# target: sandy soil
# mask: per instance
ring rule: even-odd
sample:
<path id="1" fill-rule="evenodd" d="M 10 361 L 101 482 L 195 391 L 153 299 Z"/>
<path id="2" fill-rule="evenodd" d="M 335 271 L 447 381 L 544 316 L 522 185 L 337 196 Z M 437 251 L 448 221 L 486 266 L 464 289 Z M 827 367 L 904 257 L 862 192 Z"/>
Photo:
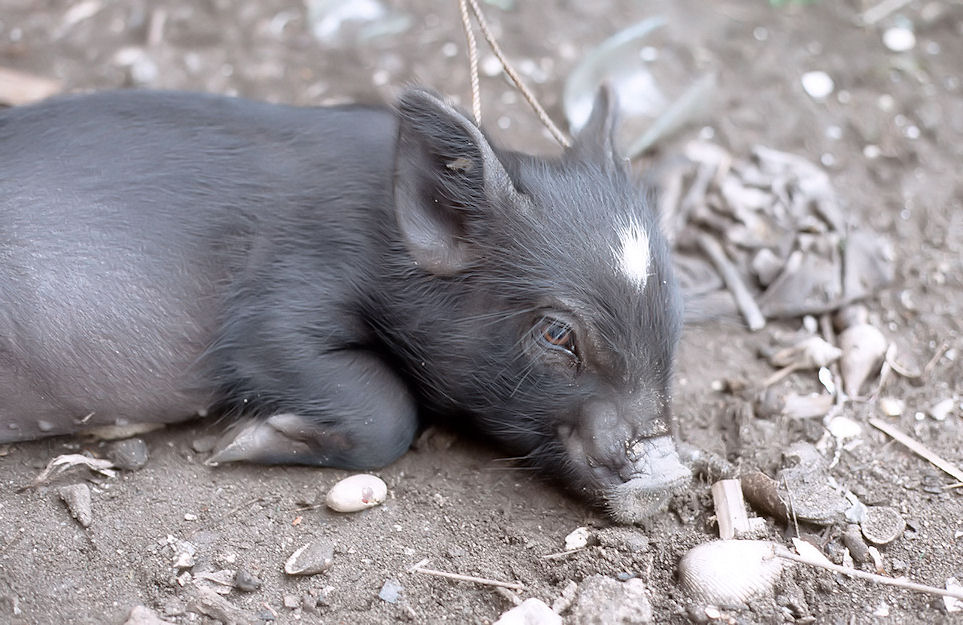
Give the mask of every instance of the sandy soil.
<path id="1" fill-rule="evenodd" d="M 193 446 L 211 431 L 201 422 L 144 435 L 151 456 L 146 468 L 108 480 L 74 472 L 36 490 L 18 492 L 57 454 L 83 450 L 103 456 L 105 446 L 62 438 L 3 447 L 0 456 L 0 621 L 15 624 L 123 623 L 132 606 L 144 604 L 175 623 L 214 623 L 194 609 L 190 587 L 172 563 L 177 540 L 195 545 L 195 571 L 243 568 L 262 582 L 256 592 L 233 592 L 225 598 L 255 622 L 358 623 L 491 623 L 513 603 L 491 588 L 406 571 L 426 557 L 434 568 L 524 583 L 520 597 L 537 597 L 551 604 L 572 581 L 583 588 L 593 575 L 644 580 L 656 623 L 705 622 L 707 613 L 678 589 L 675 566 L 686 549 L 716 537 L 708 482 L 699 480 L 665 512 L 639 528 L 622 528 L 529 472 L 499 461 L 499 451 L 436 432 L 380 474 L 391 488 L 388 503 L 348 517 L 315 505 L 345 471 L 245 466 L 208 468 Z M 718 96 L 703 125 L 686 131 L 683 141 L 711 128 L 716 140 L 739 156 L 757 142 L 825 164 L 848 210 L 893 241 L 899 255 L 897 281 L 869 304 L 872 318 L 898 346 L 901 361 L 921 368 L 944 343 L 949 347 L 921 380 L 890 379 L 882 394 L 905 400 L 905 412 L 888 420 L 953 462 L 962 463 L 963 255 L 963 4 L 915 1 L 873 27 L 860 24 L 859 16 L 876 2 L 791 3 L 602 0 L 598 2 L 516 3 L 508 10 L 486 5 L 497 34 L 557 120 L 562 82 L 579 56 L 617 29 L 653 14 L 666 15 L 672 35 L 667 50 L 686 52 L 696 69 L 719 72 Z M 300 104 L 389 99 L 404 83 L 419 82 L 468 100 L 468 79 L 456 4 L 415 0 L 396 9 L 412 20 L 406 30 L 365 42 L 322 42 L 312 35 L 306 5 L 292 1 L 233 2 L 0 0 L 0 65 L 56 78 L 70 91 L 131 85 L 213 91 Z M 880 552 L 887 573 L 938 586 L 963 575 L 963 489 L 945 489 L 953 480 L 866 424 L 879 410 L 874 402 L 848 405 L 844 414 L 863 426 L 854 444 L 841 451 L 830 475 L 866 503 L 895 506 L 909 523 L 906 532 Z M 722 379 L 760 380 L 773 371 L 758 356 L 776 331 L 798 328 L 799 321 L 775 324 L 754 335 L 733 319 L 689 328 L 680 354 L 674 402 L 682 438 L 773 475 L 790 443 L 822 439 L 822 422 L 737 417 L 743 399 L 714 390 Z M 799 568 L 748 609 L 727 611 L 720 620 L 733 623 L 963 623 L 938 598 Z M 550 140 L 499 77 L 482 82 L 485 116 L 503 142 L 533 151 L 553 151 Z M 292 550 L 321 536 L 335 543 L 334 566 L 318 576 L 290 578 L 281 569 Z M 93 487 L 93 523 L 85 530 L 67 514 L 56 487 L 84 481 Z M 885 49 L 880 33 L 899 19 L 912 20 L 918 43 L 901 55 Z M 799 77 L 808 70 L 826 70 L 835 81 L 835 92 L 823 103 L 805 95 Z M 590 547 L 555 560 L 541 557 L 563 550 L 564 536 L 581 525 L 591 528 Z M 841 557 L 840 530 L 800 527 L 837 560 Z M 927 415 L 928 407 L 952 397 L 956 408 L 941 422 Z M 604 612 L 606 598 L 575 597 L 583 614 Z M 783 382 L 784 388 L 816 389 L 814 375 L 796 375 Z M 388 579 L 403 587 L 394 604 L 378 597 Z M 768 537 L 782 541 L 796 532 L 770 520 Z M 581 621 L 569 609 L 565 622 Z"/>

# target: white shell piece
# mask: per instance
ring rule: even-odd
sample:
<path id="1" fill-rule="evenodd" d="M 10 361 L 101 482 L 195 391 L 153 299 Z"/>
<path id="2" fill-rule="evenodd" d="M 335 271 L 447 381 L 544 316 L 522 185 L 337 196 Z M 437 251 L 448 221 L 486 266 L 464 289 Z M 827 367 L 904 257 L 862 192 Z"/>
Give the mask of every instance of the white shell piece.
<path id="1" fill-rule="evenodd" d="M 284 571 L 289 575 L 314 575 L 325 571 L 333 565 L 334 549 L 333 544 L 323 539 L 318 539 L 299 548 L 289 557 L 284 566 Z"/>
<path id="2" fill-rule="evenodd" d="M 857 324 L 846 329 L 839 336 L 839 345 L 842 351 L 839 365 L 843 381 L 843 388 L 848 397 L 857 397 L 861 387 L 868 377 L 875 374 L 879 371 L 889 343 L 881 331 L 869 324 Z"/>
<path id="3" fill-rule="evenodd" d="M 357 474 L 344 479 L 335 484 L 328 492 L 326 496 L 326 504 L 330 509 L 340 512 L 355 512 L 376 506 L 384 502 L 387 496 L 387 487 L 384 481 L 376 476 L 368 474 Z"/>
<path id="4" fill-rule="evenodd" d="M 847 417 L 838 416 L 831 419 L 826 427 L 835 439 L 844 440 L 859 437 L 862 433 L 862 428 L 859 423 Z"/>
<path id="5" fill-rule="evenodd" d="M 890 397 L 884 397 L 879 399 L 879 408 L 884 415 L 891 417 L 901 416 L 905 409 L 905 402 L 901 399 Z"/>
<path id="6" fill-rule="evenodd" d="M 774 584 L 790 561 L 775 556 L 776 550 L 785 550 L 782 546 L 770 541 L 750 540 L 718 540 L 698 545 L 688 551 L 680 561 L 678 569 L 680 584 L 695 600 L 722 607 L 741 607 L 753 598 L 772 591 Z"/>
<path id="7" fill-rule="evenodd" d="M 565 537 L 565 550 L 569 551 L 586 547 L 589 536 L 589 532 L 587 527 L 578 527 Z"/>

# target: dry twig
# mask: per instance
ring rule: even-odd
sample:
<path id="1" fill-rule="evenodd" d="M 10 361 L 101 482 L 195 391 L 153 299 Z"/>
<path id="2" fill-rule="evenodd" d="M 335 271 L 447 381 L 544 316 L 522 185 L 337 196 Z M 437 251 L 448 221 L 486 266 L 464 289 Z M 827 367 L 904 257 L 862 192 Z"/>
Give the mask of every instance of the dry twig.
<path id="1" fill-rule="evenodd" d="M 526 588 L 523 584 L 515 582 L 507 582 L 479 577 L 464 575 L 431 569 L 424 568 L 423 565 L 427 563 L 428 559 L 424 559 L 408 569 L 411 572 L 417 572 L 458 581 L 465 581 L 483 585 L 506 588 L 514 590 L 521 591 Z"/>
<path id="2" fill-rule="evenodd" d="M 848 576 L 911 590 L 955 598 L 963 600 L 963 593 L 927 585 L 910 582 L 906 580 L 888 577 L 830 563 L 826 563 L 780 550 L 774 554 L 778 557 L 805 564 L 830 570 Z"/>
<path id="3" fill-rule="evenodd" d="M 546 127 L 558 143 L 567 149 L 572 143 L 554 123 L 511 65 L 504 54 L 489 28 L 486 20 L 476 0 L 467 0 L 482 33 L 495 55 L 501 63 L 506 73 L 517 88 L 523 95 L 535 112 L 538 118 Z"/>
<path id="4" fill-rule="evenodd" d="M 959 481 L 963 483 L 963 470 L 940 456 L 915 439 L 912 438 L 896 428 L 881 420 L 876 418 L 870 418 L 869 423 L 932 464 L 945 472 Z"/>

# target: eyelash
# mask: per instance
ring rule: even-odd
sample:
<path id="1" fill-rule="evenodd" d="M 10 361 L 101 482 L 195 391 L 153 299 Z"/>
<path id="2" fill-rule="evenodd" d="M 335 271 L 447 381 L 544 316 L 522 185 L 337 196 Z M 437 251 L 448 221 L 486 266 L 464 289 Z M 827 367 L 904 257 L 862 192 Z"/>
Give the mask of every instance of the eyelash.
<path id="1" fill-rule="evenodd" d="M 573 364 L 579 364 L 580 360 L 576 340 L 575 331 L 570 325 L 561 320 L 550 317 L 543 317 L 534 325 L 533 332 L 536 339 L 540 344 L 548 349 L 565 353 L 573 360 Z"/>

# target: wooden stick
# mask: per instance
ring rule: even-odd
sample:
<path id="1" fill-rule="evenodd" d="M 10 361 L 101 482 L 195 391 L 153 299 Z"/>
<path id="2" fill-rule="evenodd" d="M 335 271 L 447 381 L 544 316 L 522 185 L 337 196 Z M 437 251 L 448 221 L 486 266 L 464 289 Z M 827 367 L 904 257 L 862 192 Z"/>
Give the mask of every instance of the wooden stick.
<path id="1" fill-rule="evenodd" d="M 581 547 L 577 548 L 560 552 L 552 553 L 540 556 L 541 559 L 545 559 L 549 560 L 558 559 L 568 556 L 568 555 L 576 553 L 585 549 L 585 547 Z"/>
<path id="2" fill-rule="evenodd" d="M 963 482 L 963 470 L 952 463 L 944 459 L 918 441 L 912 438 L 896 428 L 877 418 L 870 418 L 869 423 L 929 462 L 954 478 L 958 481 Z"/>
<path id="3" fill-rule="evenodd" d="M 464 575 L 431 569 L 423 568 L 423 563 L 427 562 L 426 558 L 407 570 L 460 581 L 465 581 L 485 585 L 506 588 L 514 590 L 521 591 L 525 589 L 524 585 L 520 583 L 507 582 L 472 576 Z"/>
<path id="4" fill-rule="evenodd" d="M 963 600 L 963 592 L 954 591 L 894 578 L 888 577 L 830 563 L 825 563 L 780 550 L 775 553 L 777 557 L 830 570 L 848 576 L 911 590 L 950 597 Z"/>
<path id="5" fill-rule="evenodd" d="M 765 318 L 736 269 L 726 255 L 722 247 L 716 240 L 706 233 L 700 233 L 697 238 L 698 245 L 714 265 L 733 296 L 751 331 L 761 330 L 766 324 Z"/>
<path id="6" fill-rule="evenodd" d="M 716 482 L 712 485 L 711 490 L 719 531 L 720 538 L 725 540 L 745 535 L 749 530 L 749 522 L 739 479 L 724 479 Z"/>

